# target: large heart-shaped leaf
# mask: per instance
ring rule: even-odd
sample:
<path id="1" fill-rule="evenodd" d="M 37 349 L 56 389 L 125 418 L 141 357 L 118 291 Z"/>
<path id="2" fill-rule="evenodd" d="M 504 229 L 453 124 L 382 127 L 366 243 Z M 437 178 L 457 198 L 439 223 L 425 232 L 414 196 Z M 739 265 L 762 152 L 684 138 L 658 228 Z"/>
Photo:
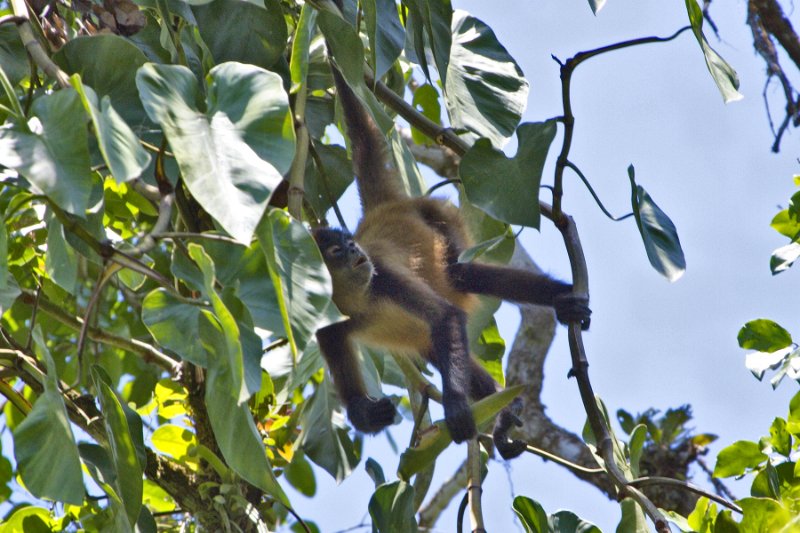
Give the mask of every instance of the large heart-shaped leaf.
<path id="1" fill-rule="evenodd" d="M 211 70 L 208 77 L 207 102 L 203 102 L 201 91 L 191 71 L 186 67 L 148 64 L 139 69 L 136 80 L 148 115 L 163 128 L 187 186 L 196 200 L 237 240 L 247 244 L 266 208 L 270 196 L 290 166 L 294 153 L 294 135 L 288 101 L 280 76 L 251 65 L 224 63 Z"/>
<path id="2" fill-rule="evenodd" d="M 520 120 L 527 102 L 529 87 L 520 68 L 497 39 L 491 29 L 479 20 L 461 11 L 456 11 L 453 18 L 453 40 L 445 88 L 446 102 L 451 124 L 454 128 L 467 130 L 472 133 L 467 138 L 485 137 L 497 148 L 502 148 L 513 134 Z"/>
<path id="3" fill-rule="evenodd" d="M 32 111 L 39 124 L 31 124 L 33 131 L 19 126 L 0 129 L 0 164 L 15 169 L 64 210 L 83 217 L 88 206 L 92 185 L 87 131 L 84 127 L 88 120 L 77 92 L 69 88 L 38 98 L 33 102 Z"/>
<path id="4" fill-rule="evenodd" d="M 520 125 L 517 131 L 519 146 L 517 153 L 513 158 L 508 158 L 500 151 L 492 147 L 487 139 L 480 140 L 463 156 L 459 172 L 468 200 L 497 219 L 509 223 L 538 228 L 540 219 L 538 196 L 543 169 L 548 150 L 556 132 L 556 124 L 553 119 L 540 123 L 527 123 Z"/>

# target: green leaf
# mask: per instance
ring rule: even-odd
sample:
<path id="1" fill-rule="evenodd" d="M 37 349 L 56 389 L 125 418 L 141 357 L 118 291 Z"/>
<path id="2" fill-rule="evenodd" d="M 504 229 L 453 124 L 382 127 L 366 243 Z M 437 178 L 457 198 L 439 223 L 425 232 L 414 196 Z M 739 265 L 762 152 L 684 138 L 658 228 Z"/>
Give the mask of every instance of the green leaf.
<path id="1" fill-rule="evenodd" d="M 789 346 L 793 343 L 790 333 L 775 322 L 767 319 L 758 319 L 747 322 L 740 330 L 737 336 L 738 342 L 741 348 L 747 349 L 751 349 L 763 352 L 773 352 Z"/>
<path id="2" fill-rule="evenodd" d="M 494 149 L 486 139 L 478 140 L 462 159 L 459 172 L 469 201 L 497 219 L 504 222 L 538 228 L 540 219 L 538 196 L 543 169 L 548 150 L 556 132 L 556 123 L 553 119 L 542 123 L 524 123 L 517 130 L 519 142 L 517 154 L 509 159 L 501 151 Z"/>
<path id="3" fill-rule="evenodd" d="M 200 89 L 191 71 L 181 66 L 147 64 L 139 70 L 136 80 L 148 115 L 163 128 L 187 186 L 195 199 L 236 239 L 247 245 L 267 206 L 270 195 L 282 179 L 282 174 L 288 170 L 294 153 L 294 136 L 287 96 L 278 75 L 251 65 L 225 63 L 212 69 L 208 76 L 207 103 L 203 104 Z"/>
<path id="4" fill-rule="evenodd" d="M 285 467 L 284 471 L 287 481 L 299 492 L 305 496 L 310 498 L 315 496 L 317 487 L 314 472 L 309 462 L 302 453 L 294 455 L 290 463 Z"/>
<path id="5" fill-rule="evenodd" d="M 124 409 L 129 409 L 121 404 L 116 394 L 109 385 L 110 380 L 103 370 L 96 365 L 92 370 L 92 376 L 98 393 L 105 428 L 110 440 L 108 447 L 116 475 L 114 483 L 118 497 L 122 500 L 129 524 L 133 527 L 139 516 L 142 503 L 143 486 L 142 481 L 143 467 L 140 463 L 136 449 L 134 433 L 138 430 L 138 440 L 142 441 L 142 430 L 141 421 L 134 412 L 133 416 L 138 420 L 138 427 L 131 427 Z"/>
<path id="6" fill-rule="evenodd" d="M 755 498 L 749 497 L 737 501 L 743 511 L 743 517 L 738 529 L 743 532 L 766 532 L 791 531 L 792 527 L 786 528 L 791 524 L 797 520 L 795 515 L 781 503 L 770 498 Z"/>
<path id="7" fill-rule="evenodd" d="M 67 243 L 63 226 L 57 218 L 51 215 L 47 224 L 48 229 L 47 236 L 47 252 L 45 256 L 45 271 L 50 279 L 70 294 L 74 294 L 78 277 L 78 258 L 74 249 Z"/>
<path id="8" fill-rule="evenodd" d="M 433 85 L 426 83 L 417 88 L 413 93 L 412 105 L 427 118 L 436 124 L 441 125 L 441 107 L 439 99 L 439 93 Z M 414 142 L 418 144 L 423 144 L 430 145 L 436 141 L 431 139 L 412 126 L 411 131 Z"/>
<path id="9" fill-rule="evenodd" d="M 15 25 L 7 24 L 0 27 L 0 63 L 11 84 L 14 86 L 30 75 L 30 66 L 24 46 Z"/>
<path id="10" fill-rule="evenodd" d="M 790 347 L 771 352 L 751 352 L 745 355 L 745 365 L 747 369 L 751 371 L 758 380 L 762 380 L 764 375 L 767 370 L 774 370 L 785 365 L 792 355 L 797 353 Z"/>
<path id="11" fill-rule="evenodd" d="M 639 464 L 647 437 L 648 433 L 646 425 L 642 424 L 638 424 L 632 431 L 629 443 L 630 463 L 630 467 L 634 478 L 640 477 Z"/>
<path id="12" fill-rule="evenodd" d="M 81 36 L 70 39 L 52 58 L 67 74 L 79 74 L 84 84 L 90 86 L 97 94 L 99 98 L 109 97 L 114 108 L 128 124 L 140 125 L 147 119 L 135 82 L 136 71 L 148 61 L 143 52 L 127 39 L 114 34 L 100 34 L 92 36 Z"/>
<path id="13" fill-rule="evenodd" d="M 602 533 L 598 527 L 591 523 L 580 518 L 570 511 L 565 510 L 561 510 L 550 516 L 548 521 L 549 525 L 549 530 L 555 533 Z"/>
<path id="14" fill-rule="evenodd" d="M 686 263 L 675 226 L 670 219 L 655 203 L 650 196 L 641 186 L 636 184 L 633 164 L 627 168 L 632 188 L 632 206 L 636 221 L 651 265 L 671 282 L 678 280 L 686 270 Z"/>
<path id="15" fill-rule="evenodd" d="M 60 530 L 60 522 L 52 518 L 50 511 L 41 507 L 29 506 L 18 506 L 13 512 L 9 518 L 5 520 L 0 525 L 0 533 L 14 533 L 18 532 L 33 533 L 50 533 Z"/>
<path id="16" fill-rule="evenodd" d="M 302 430 L 298 440 L 307 457 L 330 474 L 339 483 L 350 475 L 359 462 L 360 458 L 353 442 L 349 437 L 343 414 L 337 399 L 326 379 L 321 382 L 311 398 L 307 400 L 306 404 L 301 414 L 300 423 Z"/>
<path id="17" fill-rule="evenodd" d="M 771 227 L 781 234 L 793 240 L 799 236 L 800 236 L 800 220 L 798 220 L 797 215 L 788 209 L 783 209 L 774 216 L 770 224 Z"/>
<path id="18" fill-rule="evenodd" d="M 274 476 L 273 470 L 267 458 L 262 439 L 254 423 L 253 418 L 247 403 L 240 403 L 236 400 L 235 393 L 238 389 L 233 377 L 231 368 L 222 357 L 210 357 L 209 362 L 205 399 L 212 428 L 221 452 L 230 468 L 248 482 L 270 494 L 282 503 L 288 506 L 288 499 Z M 216 344 L 224 343 L 221 338 L 224 334 L 215 321 L 206 319 L 200 330 L 205 343 L 210 344 L 209 336 L 217 337 Z"/>
<path id="19" fill-rule="evenodd" d="M 461 11 L 456 11 L 453 18 L 453 42 L 445 86 L 445 100 L 452 128 L 465 129 L 472 133 L 465 137 L 470 141 L 480 136 L 489 139 L 493 147 L 502 148 L 514 133 L 527 103 L 529 86 L 520 68 L 497 39 L 491 29 L 479 20 Z"/>
<path id="20" fill-rule="evenodd" d="M 513 509 L 519 518 L 525 528 L 526 533 L 550 533 L 547 514 L 541 505 L 537 502 L 527 497 L 521 496 L 516 496 L 513 502 Z"/>
<path id="21" fill-rule="evenodd" d="M 744 474 L 747 469 L 756 468 L 769 458 L 762 452 L 758 444 L 754 442 L 741 440 L 725 448 L 719 452 L 713 474 L 714 477 L 722 478 L 740 475 Z"/>
<path id="22" fill-rule="evenodd" d="M 408 19 L 406 25 L 406 54 L 412 62 L 419 63 L 427 79 L 431 80 L 427 59 L 428 55 L 427 48 L 433 58 L 441 80 L 445 81 L 448 74 L 448 64 L 451 58 L 452 36 L 452 20 L 454 15 L 450 0 L 407 0 L 402 3 L 408 8 Z"/>
<path id="23" fill-rule="evenodd" d="M 115 180 L 119 183 L 140 177 L 151 161 L 151 157 L 141 145 L 139 140 L 128 125 L 113 107 L 108 96 L 103 96 L 102 101 L 98 103 L 98 97 L 91 87 L 83 85 L 79 76 L 73 75 L 70 81 L 78 93 L 85 110 L 91 119 L 102 156 Z"/>
<path id="24" fill-rule="evenodd" d="M 314 146 L 320 160 L 311 157 L 306 168 L 305 185 L 305 198 L 311 205 L 318 216 L 322 217 L 334 203 L 338 201 L 347 188 L 353 181 L 353 169 L 351 161 L 347 158 L 347 151 L 343 146 L 318 144 Z M 322 168 L 318 167 L 320 162 Z"/>
<path id="25" fill-rule="evenodd" d="M 19 473 L 26 488 L 36 497 L 78 505 L 82 504 L 85 492 L 78 451 L 58 384 L 58 379 L 55 364 L 47 348 L 38 325 L 34 331 L 34 340 L 47 371 L 44 381 L 44 389 L 25 418 L 13 431 L 15 456 Z"/>
<path id="26" fill-rule="evenodd" d="M 686 6 L 693 32 L 703 52 L 707 67 L 713 78 L 725 102 L 728 103 L 742 99 L 743 95 L 738 92 L 739 80 L 735 71 L 708 43 L 702 31 L 703 21 L 703 12 L 696 0 L 685 0 Z"/>
<path id="27" fill-rule="evenodd" d="M 309 51 L 310 45 L 316 26 L 317 10 L 305 3 L 301 9 L 300 16 L 298 20 L 292 44 L 290 67 L 290 73 L 292 82 L 291 93 L 295 93 L 301 86 L 306 83 L 309 66 Z"/>
<path id="28" fill-rule="evenodd" d="M 260 383 L 248 384 L 244 369 L 244 345 L 241 341 L 240 328 L 232 314 L 216 290 L 215 284 L 216 280 L 214 263 L 199 244 L 191 243 L 188 247 L 189 254 L 202 271 L 204 280 L 204 296 L 210 300 L 214 313 L 203 310 L 204 323 L 200 325 L 200 333 L 206 344 L 205 348 L 209 352 L 209 369 L 213 366 L 219 369 L 224 367 L 227 372 L 226 376 L 230 381 L 231 387 L 219 391 L 227 391 L 238 404 L 242 405 L 249 399 L 250 395 L 258 390 Z M 207 328 L 204 324 L 213 324 L 213 328 Z"/>
<path id="29" fill-rule="evenodd" d="M 368 506 L 373 525 L 379 532 L 389 533 L 394 532 L 413 533 L 418 531 L 415 515 L 414 500 L 414 488 L 402 480 L 379 486 L 371 498 Z"/>
<path id="30" fill-rule="evenodd" d="M 375 485 L 376 489 L 380 486 L 386 483 L 385 475 L 381 466 L 377 461 L 370 457 L 366 462 L 365 467 L 366 472 L 373 481 Z"/>
<path id="31" fill-rule="evenodd" d="M 405 38 L 405 32 L 400 22 L 397 6 L 394 0 L 365 0 L 362 4 L 370 46 L 370 65 L 374 72 L 376 79 L 380 79 L 389 69 L 399 56 L 402 51 Z"/>
<path id="32" fill-rule="evenodd" d="M 206 352 L 197 341 L 199 334 L 198 320 L 201 311 L 199 307 L 185 303 L 163 288 L 152 290 L 142 301 L 142 321 L 159 344 L 179 355 L 182 359 L 203 367 L 207 366 Z"/>
<path id="33" fill-rule="evenodd" d="M 212 53 L 215 63 L 220 64 L 224 62 L 232 61 L 259 66 L 266 69 L 272 67 L 282 56 L 288 40 L 288 31 L 279 0 L 264 0 L 259 3 L 234 0 L 215 0 L 211 2 L 191 6 L 202 38 Z"/>
<path id="34" fill-rule="evenodd" d="M 640 506 L 632 498 L 624 498 L 620 504 L 622 515 L 620 522 L 617 527 L 616 533 L 650 533 L 646 518 Z"/>
<path id="35" fill-rule="evenodd" d="M 401 456 L 398 468 L 398 477 L 407 481 L 413 475 L 428 466 L 452 441 L 444 420 L 439 420 L 427 430 L 416 447 L 407 449 Z M 503 390 L 476 402 L 471 405 L 471 410 L 477 426 L 480 427 L 487 423 L 491 420 L 520 393 L 524 386 L 518 385 Z"/>
<path id="36" fill-rule="evenodd" d="M 64 210 L 83 217 L 88 206 L 93 184 L 89 158 L 88 139 L 85 128 L 87 119 L 76 91 L 70 88 L 37 98 L 32 105 L 32 112 L 40 124 L 40 133 L 31 132 L 26 128 L 0 128 L 0 164 L 15 169 Z"/>
<path id="37" fill-rule="evenodd" d="M 770 258 L 770 269 L 773 275 L 780 273 L 790 268 L 800 255 L 800 243 L 794 242 L 774 250 Z"/>
<path id="38" fill-rule="evenodd" d="M 302 351 L 316 330 L 331 322 L 331 316 L 339 317 L 330 299 L 332 288 L 329 275 L 314 239 L 303 225 L 291 217 L 284 211 L 276 209 L 271 211 L 257 230 L 257 236 L 269 264 L 274 264 L 270 271 L 274 286 L 278 288 L 279 306 L 286 311 L 286 320 L 290 326 L 297 351 Z"/>

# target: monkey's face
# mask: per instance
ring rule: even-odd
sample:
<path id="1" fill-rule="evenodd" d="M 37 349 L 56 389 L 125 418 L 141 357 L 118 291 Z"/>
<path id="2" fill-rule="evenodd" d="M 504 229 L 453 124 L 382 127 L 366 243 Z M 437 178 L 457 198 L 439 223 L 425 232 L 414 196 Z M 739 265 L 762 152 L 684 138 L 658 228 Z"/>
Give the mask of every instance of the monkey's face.
<path id="1" fill-rule="evenodd" d="M 364 251 L 353 239 L 349 233 L 337 229 L 322 228 L 314 230 L 313 235 L 322 253 L 323 258 L 331 274 L 334 284 L 334 293 L 344 291 L 365 290 L 373 276 L 374 268 L 372 263 Z"/>

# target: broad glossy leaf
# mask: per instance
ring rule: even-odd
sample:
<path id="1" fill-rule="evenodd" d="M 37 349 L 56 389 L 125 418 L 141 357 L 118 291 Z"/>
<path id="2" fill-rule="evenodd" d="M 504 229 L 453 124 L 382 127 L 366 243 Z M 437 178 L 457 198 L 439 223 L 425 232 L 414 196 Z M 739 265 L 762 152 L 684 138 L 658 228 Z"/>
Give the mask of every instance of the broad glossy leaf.
<path id="1" fill-rule="evenodd" d="M 32 409 L 25 418 L 13 431 L 14 441 L 14 451 L 18 470 L 25 486 L 35 497 L 79 505 L 83 502 L 85 492 L 78 451 L 58 384 L 56 366 L 37 327 L 33 336 L 48 373 L 44 380 L 44 391 L 35 402 Z"/>
<path id="2" fill-rule="evenodd" d="M 178 507 L 170 495 L 155 483 L 148 479 L 144 479 L 143 502 L 146 505 L 156 513 L 163 513 L 173 511 Z"/>
<path id="3" fill-rule="evenodd" d="M 317 144 L 315 148 L 323 168 L 317 167 L 317 161 L 310 158 L 306 169 L 305 192 L 305 197 L 309 202 L 318 216 L 322 218 L 328 210 L 341 196 L 353 181 L 353 171 L 352 162 L 348 159 L 346 149 L 337 145 Z"/>
<path id="4" fill-rule="evenodd" d="M 553 119 L 542 123 L 527 123 L 520 125 L 517 131 L 519 142 L 517 154 L 511 158 L 506 157 L 501 151 L 494 149 L 486 139 L 478 140 L 462 159 L 459 172 L 468 200 L 498 220 L 511 224 L 515 224 L 538 228 L 540 220 L 538 197 L 543 168 L 549 147 L 556 133 L 556 124 Z"/>
<path id="5" fill-rule="evenodd" d="M 787 457 L 788 458 L 792 450 L 792 438 L 790 433 L 787 429 L 787 423 L 785 419 L 776 416 L 770 428 L 770 443 L 775 451 L 776 452 Z"/>
<path id="6" fill-rule="evenodd" d="M 149 293 L 142 302 L 142 321 L 159 344 L 178 354 L 181 358 L 202 367 L 207 367 L 206 353 L 197 341 L 199 337 L 198 323 L 200 308 L 181 301 L 163 288 L 158 288 Z"/>
<path id="7" fill-rule="evenodd" d="M 493 147 L 502 148 L 514 133 L 527 103 L 529 87 L 520 68 L 497 39 L 491 29 L 482 22 L 462 11 L 456 11 L 453 18 L 453 42 L 445 87 L 445 100 L 452 128 L 468 130 L 471 134 L 464 137 L 471 140 L 481 137 L 489 139 Z"/>
<path id="8" fill-rule="evenodd" d="M 742 519 L 739 525 L 739 532 L 768 532 L 791 531 L 796 523 L 797 515 L 792 512 L 782 503 L 770 498 L 760 498 L 748 497 L 737 501 L 743 511 Z"/>
<path id="9" fill-rule="evenodd" d="M 313 238 L 303 225 L 289 216 L 285 211 L 276 209 L 271 211 L 256 231 L 260 246 L 264 251 L 268 264 L 274 263 L 274 271 L 270 271 L 273 281 L 273 286 L 280 287 L 278 294 L 282 301 L 281 308 L 286 310 L 286 318 L 291 327 L 298 352 L 302 351 L 316 330 L 330 322 L 332 316 L 338 315 L 330 299 L 332 288 L 329 275 Z"/>
<path id="10" fill-rule="evenodd" d="M 781 234 L 793 240 L 799 236 L 800 236 L 800 219 L 788 209 L 783 209 L 774 216 L 770 224 L 771 227 Z"/>
<path id="11" fill-rule="evenodd" d="M 686 6 L 693 32 L 703 52 L 707 67 L 713 78 L 725 102 L 728 103 L 742 99 L 743 95 L 738 92 L 739 80 L 736 71 L 711 47 L 703 34 L 702 28 L 703 24 L 703 15 L 701 7 L 696 0 L 685 0 Z"/>
<path id="12" fill-rule="evenodd" d="M 648 433 L 646 425 L 642 424 L 638 424 L 632 432 L 629 443 L 630 467 L 634 478 L 640 477 L 639 464 Z"/>
<path id="13" fill-rule="evenodd" d="M 313 469 L 308 461 L 303 454 L 295 454 L 292 458 L 291 462 L 285 467 L 284 471 L 286 478 L 296 490 L 305 496 L 310 498 L 315 496 L 317 487 Z"/>
<path id="14" fill-rule="evenodd" d="M 745 473 L 747 469 L 756 468 L 769 458 L 762 452 L 759 445 L 754 442 L 741 440 L 725 448 L 719 452 L 714 470 L 714 477 L 722 478 L 740 475 Z"/>
<path id="15" fill-rule="evenodd" d="M 235 0 L 215 0 L 203 5 L 193 5 L 192 10 L 202 38 L 212 53 L 215 63 L 220 64 L 224 62 L 233 61 L 269 68 L 282 56 L 288 39 L 288 31 L 279 0 L 264 0 L 260 3 Z"/>
<path id="16" fill-rule="evenodd" d="M 64 210 L 83 217 L 88 206 L 93 184 L 89 155 L 88 138 L 84 126 L 88 120 L 76 91 L 70 88 L 37 98 L 32 105 L 32 112 L 38 123 L 31 121 L 29 125 L 34 131 L 24 130 L 19 127 L 0 129 L 0 164 L 15 169 Z"/>
<path id="17" fill-rule="evenodd" d="M 16 27 L 12 24 L 0 25 L 0 64 L 11 84 L 15 85 L 30 75 L 30 65 L 27 54 Z"/>
<path id="18" fill-rule="evenodd" d="M 91 36 L 80 36 L 69 40 L 52 58 L 67 74 L 80 74 L 83 83 L 91 87 L 101 99 L 108 95 L 114 108 L 128 124 L 137 126 L 147 119 L 135 82 L 136 70 L 148 61 L 143 52 L 127 39 L 114 34 L 100 34 Z"/>
<path id="19" fill-rule="evenodd" d="M 677 281 L 685 272 L 686 264 L 676 229 L 670 218 L 658 207 L 647 192 L 635 182 L 634 168 L 631 164 L 628 169 L 632 190 L 632 206 L 637 225 L 642 238 L 649 261 L 654 268 L 671 282 Z"/>
<path id="20" fill-rule="evenodd" d="M 60 521 L 53 518 L 48 510 L 40 507 L 30 506 L 20 506 L 15 509 L 9 518 L 4 521 L 0 526 L 0 532 L 5 533 L 25 532 L 26 533 L 49 533 L 60 530 Z"/>
<path id="21" fill-rule="evenodd" d="M 439 93 L 433 85 L 427 83 L 418 87 L 413 93 L 412 105 L 427 118 L 436 124 L 441 125 L 441 105 L 439 99 Z M 411 131 L 413 140 L 417 143 L 430 145 L 434 143 L 434 140 L 428 137 L 412 126 Z"/>
<path id="22" fill-rule="evenodd" d="M 740 347 L 765 352 L 772 352 L 790 346 L 793 341 L 790 333 L 774 321 L 767 319 L 758 319 L 747 322 L 739 331 L 737 338 Z"/>
<path id="23" fill-rule="evenodd" d="M 149 116 L 163 128 L 187 186 L 195 199 L 235 238 L 247 245 L 266 208 L 269 197 L 288 169 L 294 153 L 294 136 L 287 96 L 278 75 L 251 65 L 225 63 L 213 68 L 208 77 L 208 101 L 204 104 L 200 89 L 191 71 L 181 66 L 147 64 L 139 70 L 136 81 Z"/>
<path id="24" fill-rule="evenodd" d="M 370 64 L 375 74 L 376 79 L 379 79 L 385 74 L 400 55 L 405 38 L 405 33 L 399 19 L 396 0 L 365 0 L 362 4 L 370 46 Z"/>
<path id="25" fill-rule="evenodd" d="M 448 74 L 448 66 L 451 56 L 451 51 L 453 36 L 451 31 L 454 14 L 450 0 L 406 0 L 402 3 L 408 8 L 408 19 L 406 23 L 406 40 L 405 47 L 407 56 L 410 60 L 419 64 L 425 74 L 426 78 L 431 79 L 427 59 L 429 51 L 433 58 L 441 80 L 446 80 Z"/>
<path id="26" fill-rule="evenodd" d="M 379 486 L 370 500 L 368 508 L 373 525 L 378 531 L 385 532 L 394 531 L 412 533 L 418 531 L 415 515 L 414 500 L 414 487 L 403 481 L 396 481 Z"/>
<path id="27" fill-rule="evenodd" d="M 139 516 L 142 503 L 143 487 L 142 483 L 143 467 L 140 463 L 133 435 L 138 429 L 139 435 L 137 439 L 141 440 L 141 420 L 138 428 L 129 426 L 129 420 L 116 394 L 109 385 L 108 376 L 98 367 L 94 367 L 92 371 L 95 385 L 104 417 L 103 422 L 110 440 L 108 448 L 116 474 L 115 483 L 116 492 L 122 501 L 128 521 L 131 525 L 135 524 Z"/>
<path id="28" fill-rule="evenodd" d="M 417 447 L 407 449 L 401 456 L 398 468 L 398 477 L 406 480 L 430 464 L 452 441 L 444 420 L 439 420 L 426 431 Z M 480 427 L 492 420 L 496 415 L 518 395 L 523 388 L 522 384 L 506 389 L 477 401 L 470 406 L 477 426 Z"/>
<path id="29" fill-rule="evenodd" d="M 263 441 L 255 425 L 247 403 L 239 403 L 232 391 L 238 391 L 238 386 L 233 378 L 230 367 L 222 357 L 211 357 L 209 361 L 205 399 L 212 428 L 221 451 L 227 463 L 237 474 L 250 483 L 266 492 L 287 506 L 288 499 L 275 478 L 265 452 Z M 208 336 L 217 336 L 217 345 L 221 344 L 223 334 L 218 325 L 207 319 L 201 330 L 205 344 L 209 344 Z"/>
<path id="30" fill-rule="evenodd" d="M 308 399 L 300 416 L 300 426 L 303 428 L 298 440 L 306 456 L 319 466 L 328 472 L 338 483 L 350 475 L 360 460 L 353 442 L 349 437 L 341 407 L 330 388 L 328 379 L 322 381 L 312 396 Z"/>
<path id="31" fill-rule="evenodd" d="M 521 496 L 514 497 L 513 509 L 525 528 L 526 533 L 549 533 L 548 519 L 547 514 L 541 505 L 537 502 L 527 497 Z"/>
<path id="32" fill-rule="evenodd" d="M 100 150 L 109 170 L 117 182 L 122 182 L 137 178 L 143 173 L 151 161 L 151 157 L 141 145 L 139 140 L 128 125 L 112 105 L 109 96 L 104 96 L 100 102 L 91 87 L 83 85 L 79 76 L 73 76 L 71 80 L 73 87 L 77 90 L 83 105 L 92 122 Z"/>
<path id="33" fill-rule="evenodd" d="M 165 424 L 157 428 L 153 433 L 151 440 L 155 448 L 162 453 L 168 454 L 180 462 L 188 464 L 192 468 L 197 468 L 197 461 L 190 453 L 190 449 L 198 444 L 194 434 L 185 428 L 170 424 Z"/>

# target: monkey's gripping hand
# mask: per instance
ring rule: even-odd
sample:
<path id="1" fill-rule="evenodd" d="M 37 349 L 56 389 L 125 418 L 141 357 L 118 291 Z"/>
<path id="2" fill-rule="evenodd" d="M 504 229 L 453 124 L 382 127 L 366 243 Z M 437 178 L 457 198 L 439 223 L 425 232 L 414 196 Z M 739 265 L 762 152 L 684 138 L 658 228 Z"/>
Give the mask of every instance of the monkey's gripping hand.
<path id="1" fill-rule="evenodd" d="M 389 398 L 384 397 L 377 400 L 367 396 L 359 396 L 350 400 L 347 405 L 347 413 L 350 420 L 354 427 L 359 431 L 372 434 L 376 433 L 393 423 L 397 412 L 395 406 Z"/>
<path id="2" fill-rule="evenodd" d="M 589 300 L 587 295 L 572 294 L 571 292 L 562 294 L 556 297 L 553 303 L 557 319 L 562 323 L 567 324 L 571 322 L 580 322 L 582 330 L 589 330 L 591 311 L 588 304 Z"/>
<path id="3" fill-rule="evenodd" d="M 497 451 L 503 459 L 509 460 L 518 456 L 527 450 L 527 443 L 519 440 L 509 440 L 508 433 L 512 426 L 520 427 L 523 425 L 518 416 L 522 408 L 522 402 L 520 398 L 515 398 L 510 405 L 501 411 L 496 420 L 493 432 L 493 440 Z"/>

